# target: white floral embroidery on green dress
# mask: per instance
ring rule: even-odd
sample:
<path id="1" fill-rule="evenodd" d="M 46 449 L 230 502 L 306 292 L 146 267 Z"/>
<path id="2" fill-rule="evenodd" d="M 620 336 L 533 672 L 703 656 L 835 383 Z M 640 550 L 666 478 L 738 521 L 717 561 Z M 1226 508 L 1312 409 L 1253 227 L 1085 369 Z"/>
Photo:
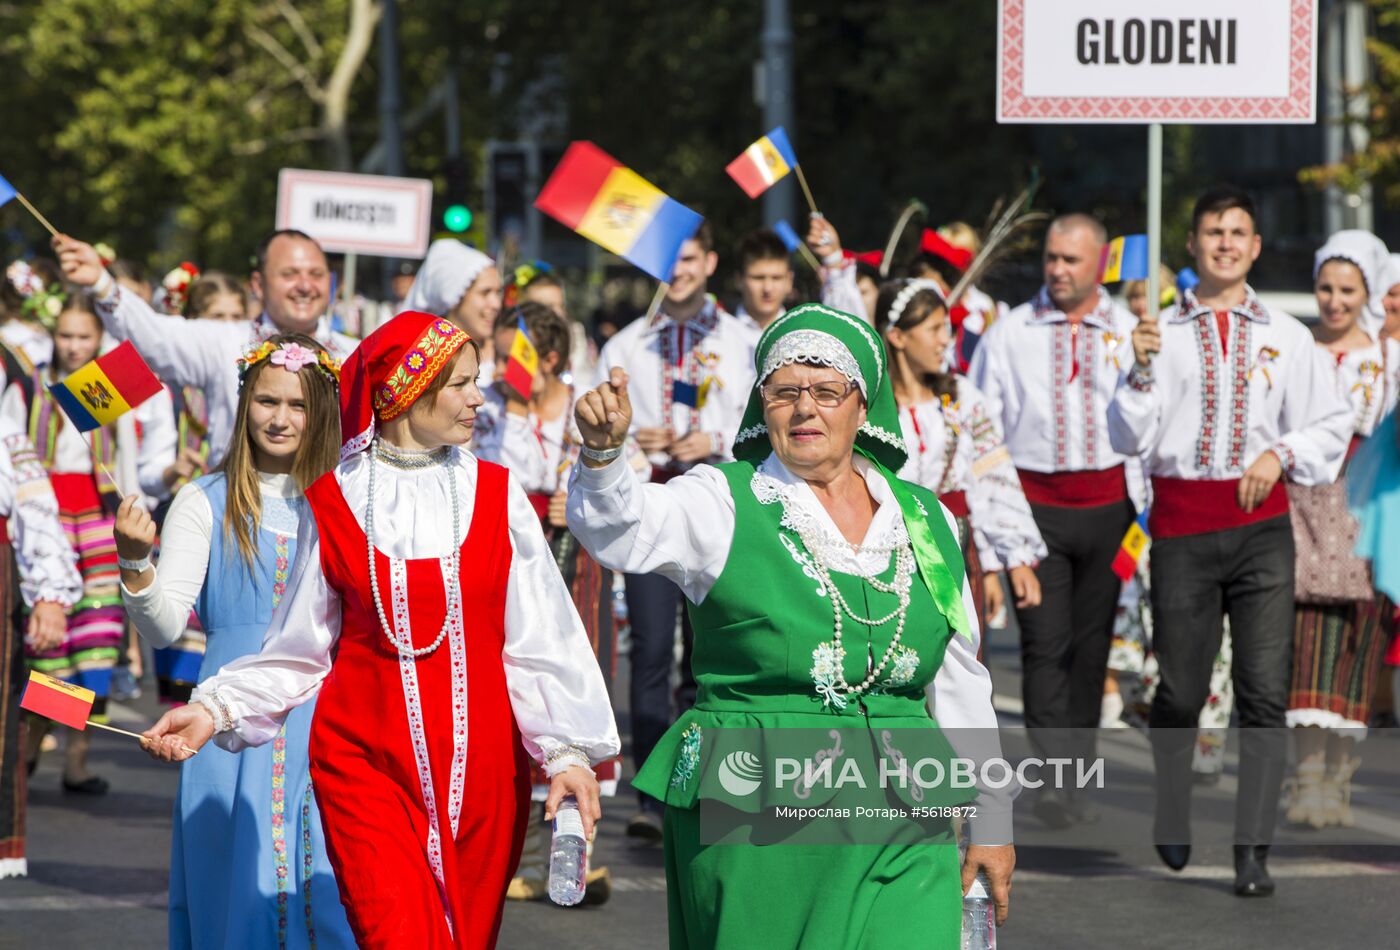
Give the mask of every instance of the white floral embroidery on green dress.
<path id="1" fill-rule="evenodd" d="M 885 693 L 891 689 L 907 685 L 913 680 L 919 664 L 919 656 L 917 651 L 901 644 L 897 649 L 892 659 L 891 673 L 871 690 L 871 694 Z"/>
<path id="2" fill-rule="evenodd" d="M 691 780 L 698 766 L 702 735 L 702 729 L 698 724 L 692 723 L 682 732 L 682 745 L 670 781 L 670 787 L 682 788 Z"/>
<path id="3" fill-rule="evenodd" d="M 838 709 L 845 709 L 846 701 L 837 685 L 837 671 L 846 654 L 843 648 L 839 650 L 830 642 L 823 642 L 813 652 L 813 665 L 810 672 L 817 692 L 822 698 L 824 707 L 834 706 Z"/>

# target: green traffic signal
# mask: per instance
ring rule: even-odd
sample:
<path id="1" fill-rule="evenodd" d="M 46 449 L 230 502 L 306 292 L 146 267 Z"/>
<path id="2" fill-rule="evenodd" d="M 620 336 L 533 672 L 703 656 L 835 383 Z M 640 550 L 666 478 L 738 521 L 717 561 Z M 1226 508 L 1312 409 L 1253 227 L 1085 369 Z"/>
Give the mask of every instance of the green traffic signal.
<path id="1" fill-rule="evenodd" d="M 444 225 L 449 231 L 456 233 L 466 232 L 470 228 L 472 221 L 472 212 L 463 204 L 454 204 L 445 209 L 443 217 Z"/>

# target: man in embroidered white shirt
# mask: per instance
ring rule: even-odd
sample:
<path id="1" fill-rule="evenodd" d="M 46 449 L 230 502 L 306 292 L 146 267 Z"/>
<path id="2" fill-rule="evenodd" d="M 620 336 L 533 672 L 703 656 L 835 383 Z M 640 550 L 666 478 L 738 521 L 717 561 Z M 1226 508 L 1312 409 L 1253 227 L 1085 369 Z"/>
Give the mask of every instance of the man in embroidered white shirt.
<path id="1" fill-rule="evenodd" d="M 682 247 L 663 306 L 652 320 L 638 319 L 615 334 L 603 348 L 597 365 L 595 385 L 606 382 L 613 367 L 622 367 L 631 381 L 632 433 L 652 464 L 652 480 L 664 482 L 699 463 L 730 460 L 731 451 L 754 381 L 753 354 L 759 332 L 722 309 L 706 289 L 719 261 L 707 222 Z M 689 661 L 691 634 L 680 588 L 659 574 L 630 574 L 626 576 L 627 603 L 632 634 L 630 695 L 634 762 L 640 767 L 673 720 L 671 685 L 676 625 L 681 622 L 684 645 L 677 705 L 683 710 L 693 702 L 695 688 Z M 631 836 L 653 841 L 661 840 L 661 803 L 640 795 L 641 811 L 627 827 Z"/>
<path id="2" fill-rule="evenodd" d="M 739 284 L 741 302 L 735 317 L 760 332 L 784 312 L 784 304 L 793 287 L 794 275 L 790 253 L 780 237 L 771 229 L 760 229 L 746 234 L 737 248 Z"/>
<path id="3" fill-rule="evenodd" d="M 1153 488 L 1151 572 L 1154 627 L 1153 648 L 1161 674 L 1150 716 L 1157 780 L 1154 839 L 1163 862 L 1178 871 L 1189 861 L 1191 764 L 1198 715 L 1207 699 L 1212 662 L 1221 644 L 1223 613 L 1230 613 L 1236 707 L 1241 723 L 1241 762 L 1235 814 L 1236 894 L 1265 897 L 1275 888 L 1264 864 L 1272 837 L 1286 753 L 1284 730 L 1292 654 L 1295 557 L 1283 477 L 1303 485 L 1327 484 L 1337 476 L 1352 429 L 1350 410 L 1311 335 L 1295 318 L 1262 305 L 1245 280 L 1261 249 L 1253 201 L 1239 188 L 1223 187 L 1206 192 L 1196 203 L 1188 245 L 1201 281 L 1157 320 L 1145 319 L 1132 334 L 1131 355 L 1109 412 L 1110 437 L 1117 451 L 1144 453 Z"/>
<path id="4" fill-rule="evenodd" d="M 323 251 L 315 240 L 300 231 L 282 230 L 269 235 L 258 247 L 252 281 L 254 291 L 263 302 L 264 312 L 250 324 L 242 321 L 187 320 L 183 317 L 158 314 L 135 294 L 118 287 L 92 246 L 62 234 L 52 240 L 67 280 L 95 291 L 98 314 L 108 332 L 118 340 L 130 340 L 154 372 L 173 390 L 189 385 L 203 390 L 208 401 L 211 469 L 224 457 L 236 412 L 238 393 L 237 360 L 250 345 L 277 333 L 297 332 L 314 337 L 339 361 L 349 356 L 359 341 L 331 330 L 327 313 L 330 300 L 330 271 Z"/>
<path id="5" fill-rule="evenodd" d="M 1092 757 L 1120 584 L 1110 566 L 1137 511 L 1129 495 L 1126 466 L 1140 463 L 1109 444 L 1105 414 L 1118 382 L 1119 351 L 1137 319 L 1111 299 L 1099 283 L 1099 263 L 1106 236 L 1102 224 L 1086 214 L 1066 214 L 1054 220 L 1047 230 L 1043 257 L 1044 285 L 1032 300 L 992 323 L 980 340 L 967 375 L 985 395 L 989 414 L 1000 422 L 1025 495 L 1049 554 L 1035 567 L 1043 598 L 1038 606 L 1016 608 L 1021 637 L 1023 705 L 1031 740 L 1039 757 Z M 1052 829 L 1094 819 L 1094 808 L 1083 793 L 1045 785 L 1035 798 L 1034 813 Z"/>

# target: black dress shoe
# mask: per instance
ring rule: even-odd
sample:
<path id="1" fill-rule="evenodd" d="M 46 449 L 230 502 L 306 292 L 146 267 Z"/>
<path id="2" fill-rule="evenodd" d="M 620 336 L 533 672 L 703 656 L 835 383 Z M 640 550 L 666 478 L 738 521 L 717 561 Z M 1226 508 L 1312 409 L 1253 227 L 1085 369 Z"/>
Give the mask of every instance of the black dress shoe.
<path id="1" fill-rule="evenodd" d="M 1265 845 L 1236 845 L 1234 849 L 1236 876 L 1234 886 L 1235 895 L 1243 897 L 1264 897 L 1272 895 L 1275 890 L 1275 884 L 1268 872 L 1266 863 L 1269 847 Z"/>
<path id="2" fill-rule="evenodd" d="M 71 782 L 65 777 L 62 781 L 62 786 L 65 792 L 85 795 L 98 796 L 106 794 L 110 788 L 107 780 L 99 776 L 93 775 L 79 782 Z"/>
<path id="3" fill-rule="evenodd" d="M 1156 850 L 1164 864 L 1173 871 L 1180 871 L 1189 863 L 1191 848 L 1190 844 L 1156 844 Z"/>
<path id="4" fill-rule="evenodd" d="M 662 821 L 659 816 L 648 810 L 642 810 L 629 821 L 626 830 L 626 836 L 648 844 L 652 844 L 662 841 L 663 837 Z"/>
<path id="5" fill-rule="evenodd" d="M 1033 807 L 1033 813 L 1049 828 L 1057 830 L 1068 828 L 1073 822 L 1065 792 L 1047 786 L 1039 794 Z"/>

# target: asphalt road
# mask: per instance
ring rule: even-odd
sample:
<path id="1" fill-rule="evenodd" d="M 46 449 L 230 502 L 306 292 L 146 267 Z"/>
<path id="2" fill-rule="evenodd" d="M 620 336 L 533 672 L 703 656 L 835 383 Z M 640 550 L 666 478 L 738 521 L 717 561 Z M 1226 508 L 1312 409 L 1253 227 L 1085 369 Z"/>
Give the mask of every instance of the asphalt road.
<path id="1" fill-rule="evenodd" d="M 1113 779 L 1103 802 L 1104 819 L 1098 836 L 1047 832 L 1029 815 L 1017 813 L 1018 861 L 1011 922 L 999 936 L 1003 950 L 1106 948 L 1272 950 L 1287 948 L 1387 947 L 1400 945 L 1395 905 L 1400 885 L 1400 773 L 1381 764 L 1363 769 L 1356 795 L 1363 824 L 1323 847 L 1296 833 L 1283 834 L 1270 862 L 1280 889 L 1273 899 L 1244 901 L 1233 896 L 1229 832 L 1234 780 L 1229 771 L 1219 787 L 1199 790 L 1193 863 L 1178 876 L 1157 864 L 1139 813 L 1150 792 L 1150 758 L 1145 740 L 1135 732 L 1116 732 L 1100 743 Z M 59 790 L 58 756 L 48 756 L 33 780 L 30 796 L 30 878 L 0 882 L 0 948 L 148 948 L 164 946 L 170 815 L 176 775 L 145 758 L 128 739 L 101 733 L 94 736 L 93 763 L 112 783 L 112 792 L 101 799 L 78 799 Z M 575 948 L 657 948 L 666 946 L 665 891 L 660 848 L 632 848 L 621 834 L 632 802 L 626 797 L 610 800 L 594 859 L 610 867 L 616 884 L 612 900 L 603 907 L 562 909 L 544 902 L 508 905 L 500 945 L 505 948 L 563 945 Z M 1009 725 L 1018 721 L 1016 658 L 1012 634 L 999 631 L 988 639 L 1000 710 Z M 150 720 L 156 705 L 145 696 L 118 709 L 119 718 L 136 725 Z"/>

